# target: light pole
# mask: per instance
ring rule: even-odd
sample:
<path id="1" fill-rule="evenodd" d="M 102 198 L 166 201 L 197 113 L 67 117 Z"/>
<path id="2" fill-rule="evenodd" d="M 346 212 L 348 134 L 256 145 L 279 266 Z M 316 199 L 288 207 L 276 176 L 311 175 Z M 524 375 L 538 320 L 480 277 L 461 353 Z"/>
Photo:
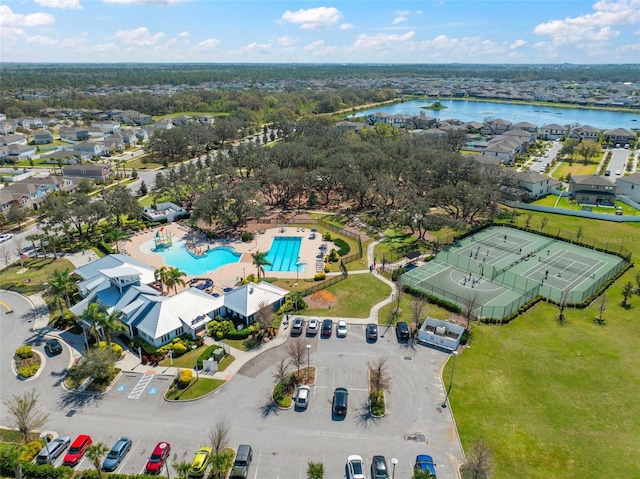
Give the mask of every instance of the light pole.
<path id="1" fill-rule="evenodd" d="M 306 345 L 307 353 L 307 357 L 308 359 L 307 364 L 308 362 L 307 371 L 307 384 L 309 383 L 310 373 L 310 353 L 311 345 L 309 344 Z"/>
<path id="2" fill-rule="evenodd" d="M 46 449 L 47 451 L 47 462 L 50 463 L 52 462 L 51 459 L 49 447 L 49 441 L 47 435 L 48 435 L 47 432 L 42 432 L 39 437 L 40 437 L 40 439 L 44 440 Z"/>
<path id="3" fill-rule="evenodd" d="M 298 305 L 298 289 L 299 275 L 300 257 L 298 257 L 296 261 L 296 303 L 295 301 L 296 306 L 295 308 L 297 313 Z"/>
<path id="4" fill-rule="evenodd" d="M 395 479 L 395 469 L 398 462 L 398 459 L 394 457 L 394 458 L 391 459 L 391 462 L 393 466 L 392 471 L 392 479 Z"/>
<path id="5" fill-rule="evenodd" d="M 456 358 L 458 354 L 456 350 L 452 352 L 453 358 L 453 360 L 451 373 L 450 380 L 444 401 L 441 406 L 442 408 L 446 408 L 447 406 L 448 397 L 451 389 L 454 375 L 455 365 Z"/>
<path id="6" fill-rule="evenodd" d="M 197 351 L 197 347 L 195 344 L 191 346 L 194 351 L 194 368 L 196 372 L 196 382 L 199 378 L 199 376 L 197 364 L 197 356 L 196 349 Z"/>

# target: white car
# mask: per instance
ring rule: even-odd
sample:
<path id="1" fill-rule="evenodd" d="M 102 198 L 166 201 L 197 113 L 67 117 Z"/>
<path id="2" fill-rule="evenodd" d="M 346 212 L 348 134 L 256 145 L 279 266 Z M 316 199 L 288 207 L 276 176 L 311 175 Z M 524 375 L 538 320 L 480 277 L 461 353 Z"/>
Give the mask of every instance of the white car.
<path id="1" fill-rule="evenodd" d="M 295 407 L 301 409 L 306 409 L 308 406 L 310 398 L 310 387 L 302 385 L 298 387 L 296 394 L 295 401 Z"/>
<path id="2" fill-rule="evenodd" d="M 357 455 L 349 455 L 347 461 L 347 479 L 366 479 L 365 472 L 364 464 L 361 456 Z"/>
<path id="3" fill-rule="evenodd" d="M 346 337 L 347 335 L 347 325 L 346 321 L 342 320 L 339 320 L 338 323 L 336 332 L 336 336 L 339 337 Z"/>
<path id="4" fill-rule="evenodd" d="M 13 237 L 13 234 L 10 233 L 0 234 L 0 243 L 2 243 L 9 240 Z"/>
<path id="5" fill-rule="evenodd" d="M 616 170 L 615 174 L 618 176 L 621 175 L 621 170 Z"/>
<path id="6" fill-rule="evenodd" d="M 319 329 L 319 320 L 316 318 L 310 318 L 307 325 L 307 335 L 309 336 L 313 336 L 317 334 Z"/>

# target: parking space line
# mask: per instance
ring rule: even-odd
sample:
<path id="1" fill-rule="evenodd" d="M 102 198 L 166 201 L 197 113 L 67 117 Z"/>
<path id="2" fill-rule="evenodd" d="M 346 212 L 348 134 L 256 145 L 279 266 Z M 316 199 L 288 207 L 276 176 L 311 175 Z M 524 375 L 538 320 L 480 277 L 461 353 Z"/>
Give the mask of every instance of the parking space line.
<path id="1" fill-rule="evenodd" d="M 128 397 L 128 399 L 139 399 L 146 388 L 152 380 L 154 376 L 153 374 L 145 374 L 138 382 L 134 387 Z"/>

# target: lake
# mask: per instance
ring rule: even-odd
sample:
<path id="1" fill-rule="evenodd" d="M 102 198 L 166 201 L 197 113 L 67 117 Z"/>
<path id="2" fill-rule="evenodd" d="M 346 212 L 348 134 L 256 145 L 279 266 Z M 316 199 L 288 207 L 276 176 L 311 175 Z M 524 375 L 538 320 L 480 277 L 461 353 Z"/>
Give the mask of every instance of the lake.
<path id="1" fill-rule="evenodd" d="M 495 119 L 500 118 L 515 123 L 525 121 L 541 126 L 553 123 L 564 125 L 571 124 L 590 125 L 604 130 L 618 128 L 636 129 L 640 128 L 640 113 L 626 113 L 601 110 L 594 110 L 550 107 L 546 106 L 459 100 L 437 100 L 448 108 L 437 111 L 419 108 L 434 102 L 430 100 L 412 100 L 392 105 L 383 106 L 356 113 L 358 117 L 377 112 L 383 112 L 389 114 L 402 114 L 417 116 L 422 112 L 426 115 L 443 120 L 455 118 L 464 122 L 473 121 L 483 122 L 487 118 Z"/>

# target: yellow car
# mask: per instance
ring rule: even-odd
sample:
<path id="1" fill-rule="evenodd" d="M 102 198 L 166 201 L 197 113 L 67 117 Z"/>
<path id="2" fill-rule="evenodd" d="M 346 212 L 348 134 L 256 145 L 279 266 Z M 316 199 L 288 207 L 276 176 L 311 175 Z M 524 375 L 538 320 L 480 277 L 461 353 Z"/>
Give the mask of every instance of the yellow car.
<path id="1" fill-rule="evenodd" d="M 196 477 L 203 477 L 205 473 L 208 464 L 212 453 L 212 448 L 203 446 L 196 453 L 189 469 L 189 476 Z"/>

